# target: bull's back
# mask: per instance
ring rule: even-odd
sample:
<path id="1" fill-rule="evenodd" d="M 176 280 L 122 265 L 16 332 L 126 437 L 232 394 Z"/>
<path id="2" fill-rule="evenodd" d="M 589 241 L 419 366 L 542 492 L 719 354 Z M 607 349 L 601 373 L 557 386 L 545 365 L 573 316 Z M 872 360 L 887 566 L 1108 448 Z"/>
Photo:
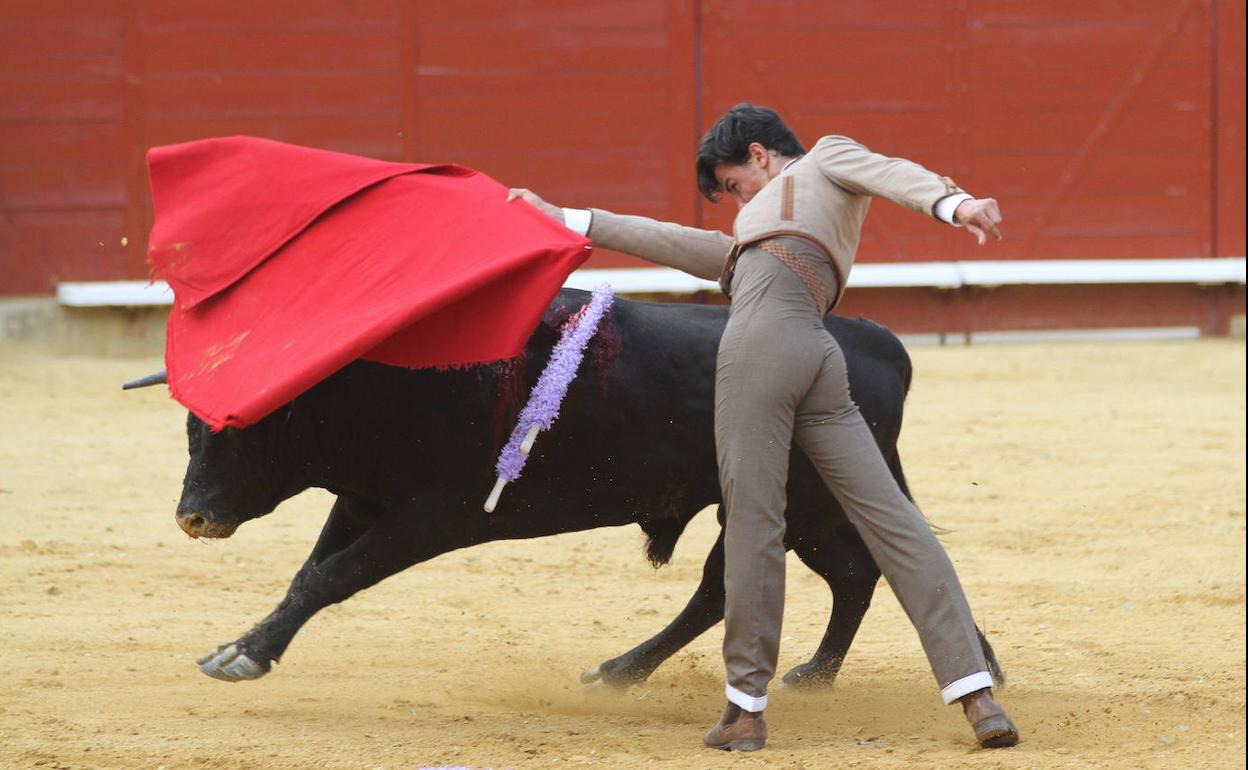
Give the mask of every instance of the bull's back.
<path id="1" fill-rule="evenodd" d="M 595 525 L 621 524 L 647 517 L 681 516 L 719 499 L 713 427 L 716 350 L 728 317 L 728 307 L 617 300 L 588 347 L 553 428 L 540 436 L 520 480 L 507 488 L 503 504 L 520 528 L 537 522 L 556 531 L 586 527 L 582 511 L 591 510 Z M 371 448 L 360 460 L 378 493 L 391 500 L 429 498 L 431 503 L 478 506 L 493 483 L 494 463 L 559 336 L 559 324 L 589 300 L 587 292 L 565 290 L 558 295 L 518 362 L 449 371 L 410 371 L 359 361 L 327 382 L 328 399 L 349 424 L 343 427 Z M 846 353 L 854 396 L 873 425 L 895 438 L 910 367 L 903 348 L 888 330 L 869 321 L 829 316 L 825 322 Z"/>
<path id="2" fill-rule="evenodd" d="M 691 473 L 715 473 L 713 436 L 714 386 L 718 344 L 728 320 L 728 306 L 645 302 L 617 300 L 602 335 L 594 342 L 619 350 L 610 367 L 609 388 L 598 401 L 591 385 L 574 386 L 585 399 L 577 401 L 578 407 L 589 411 L 606 409 L 616 413 L 619 429 L 635 436 L 637 448 L 650 447 L 661 454 L 665 463 Z M 824 326 L 836 338 L 846 358 L 852 394 L 881 444 L 893 446 L 900 431 L 903 404 L 911 379 L 911 362 L 900 340 L 885 327 L 867 319 L 827 315 Z M 601 357 L 595 360 L 591 350 L 590 362 L 582 368 L 582 378 L 601 364 Z M 586 299 L 565 291 L 559 299 L 576 305 Z M 696 458 L 694 467 L 676 455 L 683 453 Z"/>

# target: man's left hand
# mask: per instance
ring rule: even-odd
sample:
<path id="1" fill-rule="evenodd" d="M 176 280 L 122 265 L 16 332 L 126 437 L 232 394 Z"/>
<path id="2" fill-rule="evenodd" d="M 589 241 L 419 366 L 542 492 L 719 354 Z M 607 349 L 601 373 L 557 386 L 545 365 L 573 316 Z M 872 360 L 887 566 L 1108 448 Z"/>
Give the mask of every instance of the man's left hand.
<path id="1" fill-rule="evenodd" d="M 508 202 L 519 199 L 525 201 L 561 224 L 565 224 L 565 217 L 562 208 L 549 203 L 527 188 L 510 188 L 507 198 Z"/>
<path id="2" fill-rule="evenodd" d="M 987 243 L 989 237 L 995 240 L 1001 240 L 1002 236 L 997 226 L 1003 221 L 996 199 L 987 199 L 968 199 L 959 204 L 955 210 L 954 217 L 955 222 L 964 226 L 977 238 L 978 244 L 982 246 Z"/>

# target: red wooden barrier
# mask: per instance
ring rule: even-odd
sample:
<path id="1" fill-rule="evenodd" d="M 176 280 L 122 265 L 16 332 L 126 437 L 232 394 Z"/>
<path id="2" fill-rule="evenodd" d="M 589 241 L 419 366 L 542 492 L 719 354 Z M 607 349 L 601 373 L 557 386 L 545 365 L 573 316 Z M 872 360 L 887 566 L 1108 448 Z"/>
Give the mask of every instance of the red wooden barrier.
<path id="1" fill-rule="evenodd" d="M 142 161 L 147 146 L 215 135 L 244 133 L 389 159 L 452 160 L 480 168 L 505 183 L 531 187 L 559 204 L 607 208 L 727 228 L 734 211 L 702 201 L 694 188 L 692 162 L 696 139 L 714 118 L 737 101 L 752 100 L 780 108 L 808 143 L 825 133 L 846 133 L 881 151 L 914 158 L 1003 203 L 1008 241 L 980 251 L 960 233 L 879 202 L 874 208 L 859 251 L 861 261 L 1238 256 L 1244 255 L 1244 0 L 1057 0 L 1042 4 L 1011 0 L 875 0 L 864 2 L 705 0 L 573 0 L 426 2 L 394 0 L 168 3 L 151 0 L 8 0 L 0 5 L 0 295 L 49 294 L 57 281 L 142 277 L 150 210 Z M 592 267 L 638 264 L 625 256 L 600 253 Z"/>

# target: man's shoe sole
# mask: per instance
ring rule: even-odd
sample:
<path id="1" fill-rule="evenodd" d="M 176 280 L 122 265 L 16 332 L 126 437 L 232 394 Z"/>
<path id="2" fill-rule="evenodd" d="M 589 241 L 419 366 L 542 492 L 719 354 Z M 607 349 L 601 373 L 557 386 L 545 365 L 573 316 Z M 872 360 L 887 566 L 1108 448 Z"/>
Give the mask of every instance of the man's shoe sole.
<path id="1" fill-rule="evenodd" d="M 711 748 L 729 751 L 750 752 L 759 750 L 764 748 L 766 744 L 766 739 L 742 739 L 731 741 L 725 744 L 715 745 L 706 744 Z"/>
<path id="2" fill-rule="evenodd" d="M 985 719 L 978 723 L 974 727 L 976 738 L 980 746 L 984 748 L 1005 748 L 1014 746 L 1018 743 L 1020 737 L 1017 729 L 1007 716 L 994 716 Z"/>

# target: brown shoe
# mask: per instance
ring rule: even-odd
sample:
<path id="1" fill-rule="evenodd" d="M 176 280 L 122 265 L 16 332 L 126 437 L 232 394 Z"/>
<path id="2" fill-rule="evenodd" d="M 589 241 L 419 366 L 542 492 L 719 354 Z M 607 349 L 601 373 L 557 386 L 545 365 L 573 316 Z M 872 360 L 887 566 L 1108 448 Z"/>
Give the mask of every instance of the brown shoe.
<path id="1" fill-rule="evenodd" d="M 748 712 L 731 703 L 727 707 L 720 721 L 705 734 L 704 743 L 707 747 L 725 750 L 746 752 L 759 750 L 766 746 L 767 728 L 763 712 Z"/>
<path id="2" fill-rule="evenodd" d="M 979 745 L 984 748 L 1004 748 L 1016 745 L 1020 739 L 1019 731 L 1007 715 L 1003 707 L 994 700 L 990 687 L 969 694 L 960 699 L 966 718 L 971 724 Z"/>

